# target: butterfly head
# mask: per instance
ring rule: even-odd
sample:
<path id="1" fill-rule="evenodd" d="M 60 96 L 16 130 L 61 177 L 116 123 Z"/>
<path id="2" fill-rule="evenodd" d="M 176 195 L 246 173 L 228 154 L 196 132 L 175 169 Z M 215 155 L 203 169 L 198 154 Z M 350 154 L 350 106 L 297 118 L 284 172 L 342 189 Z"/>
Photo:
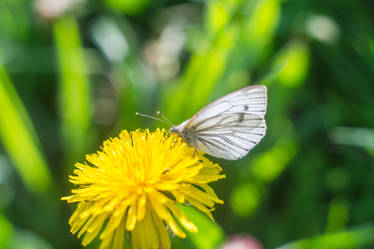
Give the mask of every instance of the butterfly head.
<path id="1" fill-rule="evenodd" d="M 179 133 L 180 132 L 178 128 L 175 126 L 174 126 L 169 129 L 170 133 Z"/>
<path id="2" fill-rule="evenodd" d="M 176 133 L 180 136 L 188 143 L 190 143 L 191 137 L 191 135 L 189 131 L 186 126 L 186 123 L 189 121 L 187 120 L 182 123 L 178 125 L 174 126 L 171 127 L 169 131 L 171 132 L 169 133 Z"/>
<path id="3" fill-rule="evenodd" d="M 176 125 L 178 126 L 173 126 L 169 129 L 170 133 L 176 133 L 183 137 L 182 134 L 183 134 L 184 126 L 180 125 Z"/>

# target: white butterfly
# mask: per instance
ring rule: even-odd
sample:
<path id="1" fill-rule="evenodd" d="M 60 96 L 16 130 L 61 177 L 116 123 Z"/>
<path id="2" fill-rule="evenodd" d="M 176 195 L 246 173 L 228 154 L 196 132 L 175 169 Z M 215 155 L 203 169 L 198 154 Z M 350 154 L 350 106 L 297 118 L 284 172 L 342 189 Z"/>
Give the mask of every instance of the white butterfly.
<path id="1" fill-rule="evenodd" d="M 191 118 L 178 125 L 171 128 L 170 132 L 179 134 L 188 144 L 212 156 L 229 160 L 236 160 L 246 156 L 251 149 L 260 142 L 265 135 L 266 131 L 266 124 L 264 118 L 267 106 L 267 88 L 261 84 L 254 86 L 249 86 L 233 92 L 214 101 L 199 111 Z"/>

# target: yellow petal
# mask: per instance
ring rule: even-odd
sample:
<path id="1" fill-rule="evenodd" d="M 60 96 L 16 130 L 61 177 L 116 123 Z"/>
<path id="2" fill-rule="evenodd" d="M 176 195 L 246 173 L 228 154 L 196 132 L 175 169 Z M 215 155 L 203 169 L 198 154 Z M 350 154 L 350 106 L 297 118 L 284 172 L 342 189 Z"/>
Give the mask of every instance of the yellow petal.
<path id="1" fill-rule="evenodd" d="M 143 195 L 138 199 L 137 208 L 137 220 L 139 221 L 143 219 L 145 215 L 147 210 L 146 203 L 146 197 L 147 196 Z"/>
<path id="2" fill-rule="evenodd" d="M 193 233 L 197 233 L 198 231 L 198 230 L 194 223 L 190 221 L 187 217 L 183 212 L 183 211 L 179 209 L 179 208 L 174 205 L 168 205 L 168 207 L 173 213 L 183 226 L 189 231 Z"/>
<path id="3" fill-rule="evenodd" d="M 126 221 L 126 230 L 131 231 L 135 228 L 136 222 L 136 207 L 134 203 L 132 203 L 129 208 L 128 211 Z"/>

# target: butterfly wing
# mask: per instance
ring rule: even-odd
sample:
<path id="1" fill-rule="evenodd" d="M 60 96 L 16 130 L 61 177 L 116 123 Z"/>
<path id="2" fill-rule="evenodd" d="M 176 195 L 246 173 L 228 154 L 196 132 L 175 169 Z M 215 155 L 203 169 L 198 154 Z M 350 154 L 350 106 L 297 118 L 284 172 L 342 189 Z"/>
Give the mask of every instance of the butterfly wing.
<path id="1" fill-rule="evenodd" d="M 183 125 L 185 129 L 190 135 L 190 141 L 191 145 L 208 154 L 216 157 L 231 160 L 236 160 L 243 157 L 264 137 L 266 130 L 266 126 L 264 118 L 266 112 L 267 102 L 267 90 L 265 86 L 260 85 L 246 87 L 218 99 L 202 109 Z"/>

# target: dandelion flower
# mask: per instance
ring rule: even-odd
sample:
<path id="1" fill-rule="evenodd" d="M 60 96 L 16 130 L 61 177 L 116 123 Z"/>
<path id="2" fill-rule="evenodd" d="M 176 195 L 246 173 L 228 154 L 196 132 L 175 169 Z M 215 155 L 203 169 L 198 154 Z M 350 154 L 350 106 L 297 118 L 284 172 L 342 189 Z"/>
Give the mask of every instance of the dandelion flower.
<path id="1" fill-rule="evenodd" d="M 206 214 L 213 221 L 212 211 L 216 203 L 223 203 L 208 184 L 224 177 L 218 164 L 214 164 L 200 153 L 195 153 L 195 149 L 188 146 L 177 134 L 170 134 L 166 131 L 158 129 L 154 132 L 137 130 L 132 132 L 122 131 L 118 138 L 110 139 L 104 142 L 101 150 L 94 154 L 85 156 L 88 163 L 79 163 L 75 165 L 74 175 L 70 176 L 70 181 L 79 187 L 72 190 L 72 195 L 61 198 L 69 203 L 78 202 L 77 208 L 69 220 L 72 234 L 78 233 L 78 238 L 83 236 L 82 244 L 86 246 L 97 236 L 101 241 L 100 249 L 121 249 L 123 244 L 126 232 L 129 236 L 134 249 L 165 249 L 170 248 L 169 230 L 178 237 L 186 238 L 185 230 L 192 232 L 198 232 L 197 228 L 176 204 L 189 204 Z"/>

